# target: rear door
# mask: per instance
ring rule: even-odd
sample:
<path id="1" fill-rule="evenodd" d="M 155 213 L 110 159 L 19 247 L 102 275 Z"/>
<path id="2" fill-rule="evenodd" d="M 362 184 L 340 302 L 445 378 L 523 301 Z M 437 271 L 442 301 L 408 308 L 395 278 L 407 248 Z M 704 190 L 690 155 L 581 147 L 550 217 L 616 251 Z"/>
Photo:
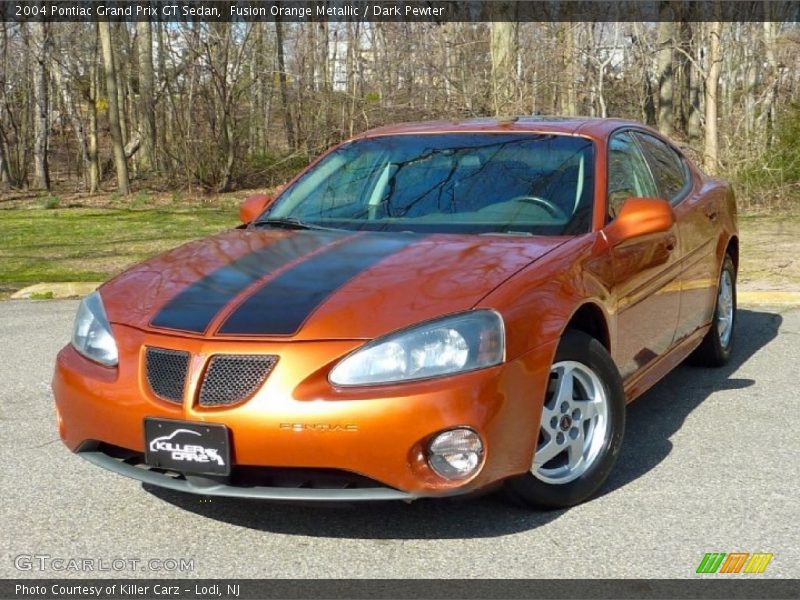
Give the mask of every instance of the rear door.
<path id="1" fill-rule="evenodd" d="M 715 252 L 715 244 L 719 236 L 719 221 L 718 208 L 713 200 L 701 193 L 700 186 L 695 182 L 686 160 L 678 151 L 661 139 L 644 132 L 636 132 L 635 135 L 649 164 L 661 196 L 667 198 L 673 206 L 678 226 L 682 260 L 680 279 L 681 295 L 680 309 L 675 338 L 676 344 L 712 320 L 719 267 Z"/>
<path id="2" fill-rule="evenodd" d="M 624 379 L 628 377 L 668 351 L 671 346 L 678 320 L 680 301 L 680 288 L 678 282 L 680 257 L 677 240 L 677 231 L 675 227 L 670 231 L 624 241 L 612 249 L 615 289 L 618 301 L 617 334 L 614 357 Z M 608 163 L 607 216 L 609 222 L 615 218 L 625 200 L 631 197 L 660 197 L 659 192 L 647 163 L 631 131 L 619 131 L 609 139 Z"/>

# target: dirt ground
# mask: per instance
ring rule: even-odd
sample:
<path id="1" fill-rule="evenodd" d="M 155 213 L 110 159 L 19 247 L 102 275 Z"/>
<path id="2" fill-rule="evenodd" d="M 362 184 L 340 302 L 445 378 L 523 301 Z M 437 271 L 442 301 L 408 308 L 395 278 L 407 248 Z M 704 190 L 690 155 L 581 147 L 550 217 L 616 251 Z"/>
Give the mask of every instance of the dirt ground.
<path id="1" fill-rule="evenodd" d="M 800 292 L 800 214 L 787 214 L 780 216 L 756 216 L 740 218 L 740 265 L 738 282 L 740 291 L 787 291 Z"/>
<path id="2" fill-rule="evenodd" d="M 71 191 L 63 188 L 57 189 L 50 193 L 39 191 L 16 191 L 0 192 L 0 212 L 4 209 L 67 208 L 130 208 L 139 209 L 180 206 L 224 206 L 239 202 L 255 193 L 274 193 L 280 188 L 276 188 L 248 189 L 225 193 L 210 193 L 199 190 L 145 190 L 135 191 L 128 196 L 122 196 L 116 193 L 104 192 L 93 194 Z"/>

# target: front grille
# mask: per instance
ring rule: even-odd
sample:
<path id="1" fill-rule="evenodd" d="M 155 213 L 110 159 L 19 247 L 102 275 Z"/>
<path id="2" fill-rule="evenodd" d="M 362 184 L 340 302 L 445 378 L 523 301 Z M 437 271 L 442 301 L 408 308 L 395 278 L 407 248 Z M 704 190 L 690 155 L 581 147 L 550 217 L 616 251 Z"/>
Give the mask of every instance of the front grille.
<path id="1" fill-rule="evenodd" d="M 150 347 L 146 351 L 146 375 L 149 386 L 155 395 L 163 399 L 176 403 L 182 403 L 189 364 L 189 352 Z"/>
<path id="2" fill-rule="evenodd" d="M 275 355 L 216 355 L 211 358 L 202 383 L 199 396 L 199 405 L 207 407 L 213 407 L 231 405 L 248 399 L 261 387 L 279 359 Z"/>

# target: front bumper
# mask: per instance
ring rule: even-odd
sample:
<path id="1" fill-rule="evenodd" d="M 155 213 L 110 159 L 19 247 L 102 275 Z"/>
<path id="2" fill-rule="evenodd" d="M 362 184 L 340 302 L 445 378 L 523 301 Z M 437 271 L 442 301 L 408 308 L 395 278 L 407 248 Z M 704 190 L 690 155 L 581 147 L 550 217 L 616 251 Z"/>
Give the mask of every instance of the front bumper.
<path id="1" fill-rule="evenodd" d="M 546 344 L 517 359 L 497 367 L 435 380 L 369 388 L 343 389 L 332 388 L 326 379 L 331 366 L 362 342 L 352 341 L 301 342 L 248 342 L 205 340 L 151 334 L 114 324 L 120 356 L 119 368 L 109 369 L 88 361 L 68 345 L 59 353 L 53 383 L 61 438 L 70 449 L 99 466 L 156 486 L 200 494 L 294 501 L 408 500 L 470 493 L 529 470 L 554 344 Z M 148 468 L 139 460 L 125 460 L 101 450 L 107 445 L 135 454 L 144 453 L 143 420 L 150 417 L 225 424 L 231 432 L 232 464 L 245 468 L 331 469 L 375 481 L 375 486 L 333 488 L 287 487 L 253 484 L 240 485 L 219 478 L 183 477 Z M 223 408 L 203 408 L 196 403 L 199 382 L 209 357 L 218 353 L 254 353 L 277 354 L 281 359 L 261 389 L 245 403 Z M 448 481 L 435 474 L 427 464 L 426 445 L 433 435 L 452 427 L 470 427 L 479 433 L 484 443 L 484 461 L 480 470 L 466 481 Z M 143 350 L 149 346 L 187 350 L 192 356 L 184 401 L 178 405 L 160 399 L 150 391 L 144 371 Z"/>
<path id="2" fill-rule="evenodd" d="M 89 444 L 87 448 L 83 448 L 78 452 L 79 456 L 96 465 L 124 476 L 152 485 L 181 492 L 210 496 L 218 496 L 290 502 L 335 502 L 350 503 L 354 502 L 398 500 L 411 502 L 420 496 L 381 486 L 359 487 L 327 487 L 311 488 L 298 485 L 271 486 L 259 485 L 234 485 L 227 481 L 204 476 L 186 476 L 156 468 L 149 468 L 138 458 L 120 456 L 113 452 L 108 451 L 101 445 Z"/>

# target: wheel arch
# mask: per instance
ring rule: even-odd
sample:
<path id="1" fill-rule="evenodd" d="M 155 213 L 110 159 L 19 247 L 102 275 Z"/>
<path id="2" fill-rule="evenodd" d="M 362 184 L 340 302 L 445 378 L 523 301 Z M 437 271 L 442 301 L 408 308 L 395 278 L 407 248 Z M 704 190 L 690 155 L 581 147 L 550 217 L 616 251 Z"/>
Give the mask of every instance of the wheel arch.
<path id="1" fill-rule="evenodd" d="M 608 321 L 604 311 L 600 306 L 595 303 L 590 301 L 583 304 L 578 307 L 567 322 L 562 334 L 571 329 L 581 331 L 598 340 L 610 354 L 611 352 L 611 339 Z"/>
<path id="2" fill-rule="evenodd" d="M 736 273 L 738 273 L 739 265 L 739 241 L 738 236 L 734 235 L 729 239 L 726 249 L 726 254 L 730 255 L 733 262 Z"/>

